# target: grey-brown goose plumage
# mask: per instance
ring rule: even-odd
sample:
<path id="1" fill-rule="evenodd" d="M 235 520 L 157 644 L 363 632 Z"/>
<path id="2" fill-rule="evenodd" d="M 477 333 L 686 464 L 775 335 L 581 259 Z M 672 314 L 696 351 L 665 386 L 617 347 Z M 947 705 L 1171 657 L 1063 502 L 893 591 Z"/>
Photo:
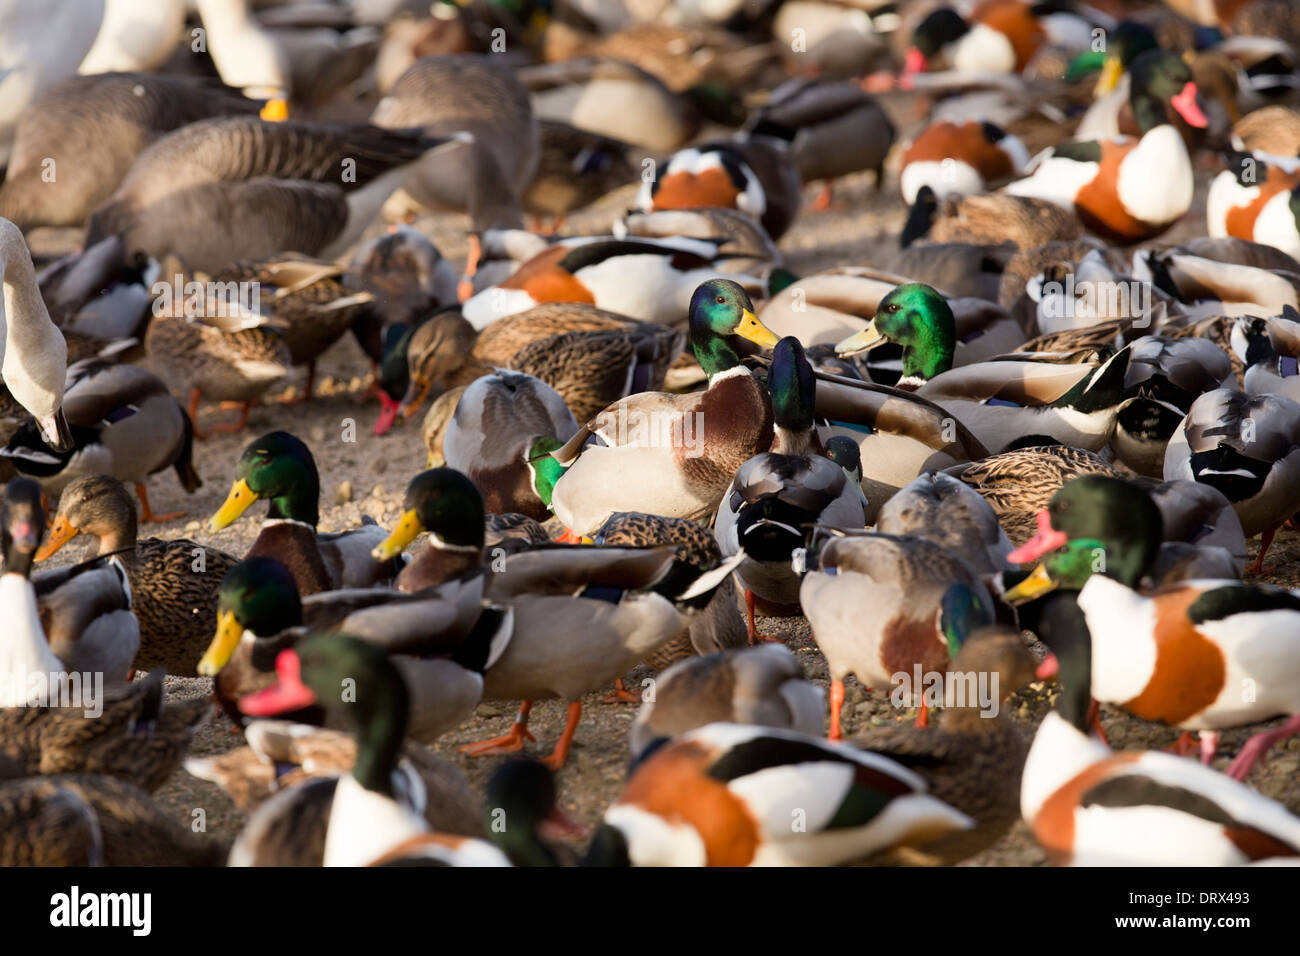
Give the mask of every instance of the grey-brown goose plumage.
<path id="1" fill-rule="evenodd" d="M 180 77 L 125 73 L 75 77 L 47 92 L 26 109 L 18 123 L 6 178 L 0 188 L 0 215 L 13 221 L 24 231 L 37 226 L 79 226 L 118 187 L 141 152 L 159 137 L 193 122 L 216 116 L 256 114 L 261 104 L 227 88 Z"/>
<path id="2" fill-rule="evenodd" d="M 521 226 L 520 200 L 536 173 L 540 152 L 540 131 L 526 90 L 509 69 L 488 55 L 427 56 L 410 66 L 375 109 L 370 121 L 384 128 L 419 128 L 436 137 L 468 133 L 474 141 L 460 143 L 423 160 L 406 188 L 415 201 L 431 209 L 446 209 L 469 212 L 475 230 Z"/>
<path id="3" fill-rule="evenodd" d="M 128 256 L 141 252 L 157 258 L 173 252 L 191 269 L 212 273 L 238 259 L 266 258 L 288 251 L 333 258 L 357 239 L 390 193 L 400 185 L 409 165 L 441 142 L 416 131 L 296 121 L 266 122 L 257 117 L 227 117 L 196 122 L 163 138 L 142 153 L 117 191 L 92 214 L 87 231 L 87 246 L 112 233 L 122 235 Z"/>

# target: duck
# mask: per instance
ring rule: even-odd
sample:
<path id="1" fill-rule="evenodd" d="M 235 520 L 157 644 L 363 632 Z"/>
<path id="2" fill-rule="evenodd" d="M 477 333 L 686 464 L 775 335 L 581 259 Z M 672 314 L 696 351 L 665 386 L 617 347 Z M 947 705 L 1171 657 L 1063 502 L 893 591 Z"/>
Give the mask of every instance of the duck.
<path id="1" fill-rule="evenodd" d="M 465 54 L 424 56 L 409 67 L 374 108 L 369 122 L 398 136 L 401 130 L 420 129 L 426 137 L 454 137 L 446 148 L 421 159 L 402 187 L 417 203 L 431 210 L 446 209 L 469 212 L 474 230 L 522 226 L 521 208 L 522 198 L 538 168 L 541 140 L 539 127 L 526 90 L 510 68 L 492 55 Z"/>
<path id="2" fill-rule="evenodd" d="M 1300 343 L 1295 336 L 1300 329 L 1300 314 L 1288 306 L 1281 316 L 1269 318 L 1244 316 L 1236 319 L 1233 325 L 1231 337 L 1234 352 L 1243 364 L 1243 391 L 1252 396 L 1275 394 L 1300 402 L 1300 381 L 1296 380 L 1296 359 Z"/>
<path id="3" fill-rule="evenodd" d="M 94 560 L 30 579 L 30 573 L 45 529 L 46 517 L 39 487 L 29 479 L 15 478 L 5 488 L 0 542 L 4 547 L 4 605 L 17 635 L 6 662 L 10 684 L 0 701 L 0 706 L 18 706 L 29 691 L 30 675 L 47 675 L 46 682 L 66 673 L 87 681 L 94 679 L 114 685 L 128 678 L 140 643 L 140 630 L 132 609 L 132 593 L 123 567 L 111 558 Z"/>
<path id="4" fill-rule="evenodd" d="M 221 288 L 235 282 L 241 288 L 257 288 L 257 310 L 270 315 L 278 332 L 287 345 L 292 364 L 307 366 L 307 377 L 300 397 L 305 401 L 312 399 L 317 359 L 360 320 L 373 299 L 372 293 L 348 288 L 345 267 L 293 253 L 259 261 L 243 260 L 226 266 L 210 277 L 209 282 Z"/>
<path id="5" fill-rule="evenodd" d="M 442 447 L 446 428 L 451 419 L 460 400 L 468 386 L 457 386 L 444 392 L 431 403 L 421 426 L 421 437 L 427 452 L 426 466 L 430 468 L 444 466 L 446 462 Z"/>
<path id="6" fill-rule="evenodd" d="M 549 303 L 494 321 L 480 332 L 453 310 L 434 315 L 415 330 L 406 346 L 409 385 L 396 414 L 406 418 L 432 388 L 443 389 L 466 385 L 499 369 L 531 374 L 557 390 L 575 416 L 585 420 L 626 394 L 661 387 L 669 369 L 682 351 L 684 334 L 657 324 L 627 319 L 615 313 L 580 303 Z"/>
<path id="7" fill-rule="evenodd" d="M 808 76 L 855 80 L 872 70 L 883 69 L 890 61 L 886 38 L 890 25 L 890 11 L 843 5 L 822 0 L 788 0 L 776 9 L 770 27 L 770 35 L 787 71 L 793 74 L 803 73 Z M 798 47 L 791 41 L 796 35 L 804 40 Z M 797 29 L 803 30 L 804 34 L 794 34 Z M 880 18 L 879 24 L 872 16 Z"/>
<path id="8" fill-rule="evenodd" d="M 575 534 L 589 535 L 618 510 L 642 510 L 673 517 L 704 519 L 714 513 L 739 465 L 770 446 L 773 432 L 770 404 L 758 382 L 742 363 L 737 349 L 772 347 L 779 340 L 754 314 L 752 302 L 739 283 L 714 278 L 701 284 L 692 296 L 689 312 L 691 349 L 710 380 L 705 392 L 680 396 L 647 392 L 625 398 L 584 424 L 552 455 L 566 470 L 553 487 L 552 508 L 565 527 Z M 637 433 L 646 426 L 692 439 L 694 454 L 683 459 L 670 442 L 638 440 Z M 605 443 L 583 447 L 593 435 Z M 696 422 L 702 422 L 705 430 L 697 432 Z"/>
<path id="9" fill-rule="evenodd" d="M 280 651 L 276 658 L 276 683 L 240 701 L 241 710 L 252 717 L 269 717 L 318 702 L 356 728 L 356 759 L 351 771 L 338 777 L 329 807 L 322 860 L 325 867 L 372 865 L 395 850 L 416 851 L 413 841 L 431 835 L 414 795 L 399 790 L 394 783 L 394 774 L 408 726 L 409 697 L 401 674 L 383 649 L 344 634 L 322 634 Z M 339 679 L 352 679 L 359 689 L 356 701 L 346 707 L 337 702 Z M 489 844 L 473 840 L 482 846 L 479 864 L 509 865 L 503 853 Z M 247 840 L 242 857 L 251 855 Z"/>
<path id="10" fill-rule="evenodd" d="M 628 740 L 634 761 L 654 745 L 716 721 L 793 730 L 809 736 L 819 736 L 823 732 L 826 708 L 824 691 L 804 678 L 800 665 L 786 647 L 774 644 L 761 645 L 687 658 L 673 664 L 653 678 L 655 694 L 641 703 Z"/>
<path id="11" fill-rule="evenodd" d="M 702 570 L 712 569 L 723 563 L 723 556 L 712 530 L 700 522 L 638 512 L 619 512 L 611 516 L 591 537 L 594 544 L 627 547 L 654 547 L 668 545 L 676 548 L 677 559 Z M 719 585 L 707 606 L 690 621 L 688 631 L 654 652 L 644 662 L 651 668 L 662 671 L 681 659 L 746 647 L 748 642 L 747 627 L 739 608 L 734 576 Z M 624 690 L 621 680 L 616 680 L 614 698 L 619 700 L 644 699 Z"/>
<path id="12" fill-rule="evenodd" d="M 718 248 L 717 263 L 720 270 L 767 277 L 769 292 L 774 285 L 774 273 L 784 261 L 781 252 L 758 220 L 738 210 L 712 206 L 689 209 L 662 210 L 651 212 L 630 210 L 612 224 L 611 233 L 617 238 L 637 237 L 655 239 L 684 238 L 702 240 L 723 240 Z"/>
<path id="13" fill-rule="evenodd" d="M 535 376 L 501 370 L 477 379 L 465 389 L 442 435 L 442 453 L 447 466 L 466 474 L 478 486 L 488 509 L 495 513 L 520 513 L 541 521 L 549 518 L 560 465 L 551 455 L 578 431 L 579 424 L 559 393 Z"/>
<path id="14" fill-rule="evenodd" d="M 555 120 L 543 119 L 539 121 L 540 136 L 538 170 L 521 196 L 522 210 L 532 216 L 535 225 L 540 226 L 543 216 L 550 217 L 550 233 L 558 231 L 569 213 L 583 209 L 620 187 L 636 181 L 639 169 L 633 163 L 629 145 L 611 137 Z"/>
<path id="15" fill-rule="evenodd" d="M 249 817 L 227 856 L 230 866 L 322 866 L 327 825 L 338 778 L 354 769 L 357 752 L 357 741 L 346 732 L 270 718 L 252 720 L 245 729 L 246 745 L 216 756 L 186 759 L 184 767 L 192 776 L 218 784 Z M 423 800 L 422 814 L 427 825 L 437 832 L 472 837 L 484 836 L 482 807 L 459 766 L 408 740 L 404 745 L 393 774 L 395 790 Z"/>
<path id="16" fill-rule="evenodd" d="M 1130 103 L 1142 138 L 1125 137 L 1056 146 L 1040 160 L 1030 175 L 1003 188 L 1007 194 L 1046 199 L 1075 210 L 1086 227 L 1107 240 L 1129 243 L 1152 237 L 1165 230 L 1189 210 L 1192 198 L 1192 167 L 1179 130 L 1168 121 L 1165 106 L 1169 104 L 1190 127 L 1204 128 L 1208 123 L 1196 101 L 1197 90 L 1187 66 L 1177 57 L 1163 51 L 1147 51 L 1132 63 Z M 1162 184 L 1160 189 L 1152 189 L 1153 181 Z"/>
<path id="17" fill-rule="evenodd" d="M 927 539 L 964 559 L 981 578 L 1004 571 L 1009 567 L 1005 557 L 1013 548 L 991 504 L 972 487 L 952 475 L 939 471 L 930 471 L 920 475 L 889 498 L 879 509 L 875 522 L 875 531 L 896 536 L 910 535 Z"/>
<path id="18" fill-rule="evenodd" d="M 922 777 L 888 758 L 854 747 L 779 728 L 715 722 L 687 732 L 651 752 L 637 765 L 620 797 L 606 812 L 583 861 L 594 866 L 818 866 L 857 861 L 895 846 L 918 844 L 975 825 L 971 818 L 931 795 Z M 805 826 L 790 827 L 790 819 L 804 820 Z"/>
<path id="19" fill-rule="evenodd" d="M 222 866 L 228 849 L 223 841 L 191 832 L 131 781 L 95 773 L 45 773 L 0 781 L 0 866 L 116 866 L 139 867 L 184 866 Z"/>
<path id="20" fill-rule="evenodd" d="M 191 122 L 215 116 L 256 114 L 261 104 L 223 87 L 214 88 L 185 77 L 123 71 L 71 78 L 45 92 L 21 116 L 15 130 L 14 143 L 5 180 L 0 186 L 0 214 L 25 231 L 38 226 L 81 227 L 92 212 L 121 184 L 136 157 L 155 139 Z M 51 161 L 58 173 L 52 183 L 41 179 Z M 89 165 L 78 160 L 93 149 L 99 161 Z"/>
<path id="21" fill-rule="evenodd" d="M 758 220 L 773 240 L 779 240 L 794 222 L 801 196 L 800 174 L 790 148 L 783 139 L 755 133 L 741 139 L 706 143 L 681 150 L 670 156 L 650 180 L 643 178 L 637 196 L 636 207 L 643 212 L 702 207 L 734 208 Z"/>
<path id="22" fill-rule="evenodd" d="M 65 339 L 51 319 L 38 289 L 35 270 L 28 247 L 18 226 L 6 219 L 0 219 L 0 282 L 4 286 L 0 322 L 3 326 L 3 347 L 0 351 L 0 374 L 11 397 L 34 417 L 40 438 L 55 453 L 66 453 L 73 447 L 71 434 L 61 406 L 65 388 L 67 347 Z"/>
<path id="23" fill-rule="evenodd" d="M 1253 736 L 1227 771 L 1241 781 L 1274 743 L 1300 732 L 1300 656 L 1289 645 L 1269 641 L 1267 636 L 1300 623 L 1300 598 L 1282 589 L 1230 580 L 1190 580 L 1144 594 L 1139 588 L 1156 555 L 1161 538 L 1161 514 L 1148 494 L 1134 485 L 1102 476 L 1082 476 L 1061 489 L 1041 514 L 1039 535 L 1010 555 L 1020 564 L 1039 562 L 1031 574 L 1005 594 L 1009 602 L 1032 600 L 1061 587 L 1075 593 L 1087 627 L 1075 636 L 1091 634 L 1092 695 L 1098 700 L 1116 703 L 1134 715 L 1200 733 L 1203 762 L 1209 763 L 1217 750 L 1219 731 L 1289 714 L 1282 727 Z M 1242 694 L 1243 681 L 1250 681 L 1254 694 Z"/>
<path id="24" fill-rule="evenodd" d="M 1210 238 L 1234 237 L 1253 241 L 1274 247 L 1294 258 L 1300 257 L 1300 162 L 1281 158 L 1271 159 L 1261 155 L 1234 152 L 1228 158 L 1227 167 L 1212 182 L 1206 200 L 1206 227 Z"/>
<path id="25" fill-rule="evenodd" d="M 777 341 L 767 377 L 773 416 L 774 437 L 770 449 L 744 462 L 724 493 L 713 524 L 723 555 L 745 554 L 735 576 L 744 593 L 751 644 L 761 639 L 754 621 L 754 604 L 758 598 L 769 604 L 798 605 L 800 580 L 791 563 L 793 552 L 803 547 L 813 525 L 821 523 L 844 529 L 863 528 L 864 516 L 860 490 L 839 465 L 827 458 L 815 425 L 816 377 L 797 338 L 789 336 Z"/>
<path id="26" fill-rule="evenodd" d="M 18 429 L 0 453 L 21 474 L 37 480 L 46 493 L 58 493 L 82 475 L 104 473 L 133 484 L 141 505 L 141 523 L 163 523 L 185 516 L 185 510 L 157 515 L 150 505 L 146 483 L 150 475 L 171 467 L 185 492 L 194 493 L 203 484 L 192 462 L 192 429 L 188 416 L 157 376 L 142 367 L 89 358 L 69 368 L 62 408 L 70 428 L 72 447 L 65 453 L 52 453 L 44 445 L 34 421 Z"/>
<path id="27" fill-rule="evenodd" d="M 670 89 L 659 77 L 628 61 L 601 57 L 586 57 L 524 67 L 519 70 L 519 78 L 530 91 L 534 110 L 540 118 L 566 122 L 587 131 L 613 137 L 658 155 L 678 150 L 697 135 L 706 119 L 735 127 L 745 120 L 744 108 L 738 96 L 723 85 L 710 82 L 697 83 L 680 92 Z"/>
<path id="28" fill-rule="evenodd" d="M 1232 126 L 1232 144 L 1235 149 L 1274 156 L 1289 157 L 1300 155 L 1300 110 L 1289 106 L 1274 104 L 1260 107 L 1246 114 Z"/>
<path id="29" fill-rule="evenodd" d="M 238 708 L 242 700 L 272 684 L 277 652 L 296 645 L 308 633 L 337 630 L 370 641 L 391 653 L 408 686 L 410 696 L 409 733 L 417 742 L 431 742 L 466 719 L 482 697 L 484 668 L 498 657 L 512 636 L 513 613 L 485 600 L 482 574 L 450 582 L 438 592 L 408 595 L 385 588 L 341 589 L 300 598 L 291 573 L 274 558 L 254 557 L 242 561 L 226 573 L 218 592 L 217 626 L 197 669 L 200 675 L 215 677 L 214 692 L 224 711 L 240 724 L 247 723 Z M 294 710 L 294 720 L 320 725 L 329 715 L 327 709 Z"/>
<path id="30" fill-rule="evenodd" d="M 866 687 L 894 687 L 896 674 L 912 675 L 914 664 L 924 673 L 946 673 L 958 647 L 941 629 L 942 596 L 955 581 L 965 584 L 985 608 L 992 607 L 987 590 L 971 567 L 961 558 L 929 540 L 911 535 L 895 536 L 875 532 L 839 533 L 829 528 L 814 537 L 799 596 L 818 646 L 826 658 L 831 678 L 829 740 L 842 739 L 840 712 L 844 702 L 844 679 L 851 673 Z M 928 705 L 922 696 L 922 713 L 928 715 Z M 919 718 L 924 725 L 929 716 Z"/>
<path id="31" fill-rule="evenodd" d="M 187 396 L 186 412 L 194 438 L 204 440 L 214 434 L 236 432 L 245 429 L 254 404 L 290 375 L 294 359 L 281 330 L 283 323 L 219 296 L 208 297 L 208 285 L 186 277 L 185 266 L 174 257 L 167 257 L 162 268 L 172 281 L 171 294 L 163 294 L 144 335 L 145 349 L 152 365 L 170 387 Z M 201 399 L 237 404 L 241 413 L 235 421 L 224 421 L 199 427 L 199 407 Z"/>
<path id="32" fill-rule="evenodd" d="M 155 258 L 174 253 L 190 268 L 210 274 L 238 260 L 270 258 L 288 249 L 331 260 L 348 250 L 378 213 L 383 200 L 407 178 L 417 160 L 449 141 L 414 131 L 291 120 L 270 123 L 256 116 L 225 116 L 196 121 L 163 136 L 141 152 L 114 193 L 94 210 L 87 223 L 86 242 L 88 246 L 109 235 L 121 235 L 128 257 L 140 252 Z M 189 224 L 201 218 L 216 219 L 219 212 L 229 224 L 222 230 L 194 230 Z M 352 171 L 340 181 L 339 170 Z"/>
<path id="33" fill-rule="evenodd" d="M 1157 288 L 1184 303 L 1196 305 L 1182 321 L 1189 322 L 1210 315 L 1277 315 L 1287 306 L 1300 307 L 1300 263 L 1282 251 L 1266 245 L 1233 237 L 1203 237 L 1178 246 L 1158 251 L 1143 250 L 1133 254 L 1133 278 L 1153 283 Z"/>
<path id="34" fill-rule="evenodd" d="M 887 294 L 907 281 L 904 276 L 861 267 L 839 267 L 796 279 L 765 301 L 759 315 L 779 335 L 796 335 L 806 347 L 824 344 L 835 344 L 863 329 Z M 957 330 L 953 356 L 954 366 L 973 364 L 1010 351 L 1025 340 L 1025 331 L 1006 312 L 991 303 L 968 294 L 981 290 L 966 288 L 949 300 Z M 953 273 L 949 277 L 960 283 L 959 273 L 969 278 L 973 270 L 968 247 L 931 245 L 917 248 L 918 258 L 927 260 L 923 267 Z M 873 381 L 881 369 L 869 363 Z M 880 384 L 895 384 L 880 374 Z M 912 267 L 921 263 L 908 262 L 909 272 L 917 274 Z M 927 273 L 922 281 L 939 277 Z M 976 263 L 984 259 L 985 253 L 980 251 Z"/>
<path id="35" fill-rule="evenodd" d="M 347 287 L 370 293 L 372 297 L 366 315 L 359 319 L 354 331 L 359 344 L 372 362 L 379 363 L 384 356 L 384 339 L 388 329 L 410 325 L 439 308 L 458 302 L 458 273 L 430 239 L 406 223 L 394 223 L 382 233 L 359 244 L 350 257 L 343 281 Z"/>
<path id="36" fill-rule="evenodd" d="M 276 431 L 265 434 L 246 446 L 236 466 L 236 478 L 225 501 L 208 523 L 213 533 L 236 521 L 258 499 L 268 500 L 268 512 L 257 538 L 245 556 L 275 557 L 290 569 L 301 597 L 340 587 L 365 587 L 393 575 L 390 569 L 369 554 L 388 534 L 371 519 L 361 528 L 336 534 L 317 534 L 320 487 L 315 461 L 307 445 L 289 432 Z"/>
<path id="37" fill-rule="evenodd" d="M 701 283 L 720 276 L 757 291 L 763 284 L 759 279 L 721 268 L 722 243 L 718 240 L 593 237 L 556 243 L 533 255 L 504 280 L 478 290 L 462 304 L 462 315 L 479 331 L 497 320 L 545 303 L 584 303 L 633 319 L 677 327 L 694 291 Z"/>
<path id="38" fill-rule="evenodd" d="M 991 73 L 1021 73 L 1040 49 L 1049 43 L 1082 50 L 1090 44 L 1090 24 L 1076 14 L 1053 11 L 1041 15 L 1033 5 L 1017 0 L 997 0 L 979 5 L 967 20 L 951 6 L 940 6 L 930 12 L 913 28 L 904 66 L 904 77 L 943 66 L 960 72 Z"/>
<path id="39" fill-rule="evenodd" d="M 1264 558 L 1278 527 L 1300 507 L 1300 489 L 1293 474 L 1300 465 L 1300 404 L 1279 394 L 1251 396 L 1230 387 L 1202 393 L 1191 405 L 1185 418 L 1169 441 L 1164 460 L 1164 478 L 1202 482 L 1218 489 L 1231 501 L 1247 538 L 1263 534 L 1259 557 L 1245 570 L 1254 574 L 1264 570 Z"/>
<path id="40" fill-rule="evenodd" d="M 1020 139 L 992 123 L 972 120 L 967 122 L 939 121 L 927 125 L 909 143 L 902 154 L 900 170 L 900 187 L 904 201 L 909 207 L 918 204 L 923 189 L 928 189 L 931 199 L 940 200 L 955 196 L 968 196 L 984 192 L 992 186 L 1020 175 L 1029 161 L 1028 151 Z"/>
<path id="41" fill-rule="evenodd" d="M 886 341 L 903 345 L 903 375 L 898 384 L 941 406 L 963 423 L 986 448 L 999 451 L 1027 435 L 1045 435 L 1063 443 L 1097 452 L 1109 439 L 1123 394 L 1123 383 L 1131 353 L 1124 349 L 1100 365 L 994 361 L 952 369 L 955 324 L 950 306 L 934 288 L 918 282 L 896 286 L 880 303 L 875 316 L 863 330 L 837 344 L 836 352 L 843 355 L 869 350 Z"/>
<path id="42" fill-rule="evenodd" d="M 762 108 L 752 113 L 746 123 L 746 131 L 752 135 L 773 137 L 787 142 L 803 183 L 823 180 L 823 187 L 813 207 L 819 210 L 831 208 L 833 180 L 861 170 L 874 171 L 877 190 L 883 185 L 885 159 L 893 144 L 896 132 L 894 125 L 876 100 L 855 83 L 844 80 L 797 77 L 786 81 L 773 90 Z"/>
<path id="43" fill-rule="evenodd" d="M 1300 850 L 1300 821 L 1280 804 L 1224 774 L 1191 760 L 1154 750 L 1114 752 L 1087 732 L 1090 692 L 1095 686 L 1086 655 L 1089 623 L 1079 605 L 1066 594 L 1049 595 L 1039 626 L 1055 651 L 1038 671 L 1043 678 L 1058 674 L 1063 686 L 1058 705 L 1039 725 L 1025 762 L 1020 793 L 1021 814 L 1052 862 L 1062 865 L 1201 866 L 1243 865 L 1276 857 L 1294 857 Z"/>
<path id="44" fill-rule="evenodd" d="M 1032 249 L 1051 241 L 1069 241 L 1079 238 L 1083 229 L 1074 213 L 1046 200 L 995 193 L 968 195 L 952 195 L 939 199 L 929 185 L 921 185 L 899 239 L 902 250 L 916 249 L 918 257 L 931 255 L 936 244 L 969 244 L 979 247 L 1012 243 L 1020 250 Z M 895 265 L 913 278 L 925 277 Z M 928 240 L 923 245 L 913 245 L 922 239 Z"/>
<path id="45" fill-rule="evenodd" d="M 217 589 L 226 572 L 237 563 L 237 559 L 221 550 L 202 546 L 189 539 L 139 538 L 136 511 L 123 484 L 110 476 L 97 474 L 78 477 L 62 491 L 53 523 L 34 560 L 46 561 L 80 533 L 96 539 L 98 557 L 113 559 L 124 568 L 130 584 L 133 611 L 139 623 L 140 648 L 135 657 L 135 668 L 146 671 L 161 667 L 173 676 L 197 677 L 196 665 L 216 626 Z"/>
<path id="46" fill-rule="evenodd" d="M 920 728 L 897 724 L 872 728 L 853 737 L 854 745 L 908 767 L 924 778 L 932 795 L 975 820 L 975 827 L 953 832 L 927 845 L 902 851 L 891 862 L 952 865 L 995 844 L 1018 819 L 1021 775 L 1028 749 L 1020 731 L 1007 715 L 1008 699 L 1037 678 L 1037 664 L 1017 632 L 993 626 L 986 609 L 976 604 L 968 588 L 956 583 L 944 594 L 941 614 L 945 633 L 952 633 L 961 646 L 952 664 L 954 680 L 945 693 L 943 710 L 934 727 Z"/>

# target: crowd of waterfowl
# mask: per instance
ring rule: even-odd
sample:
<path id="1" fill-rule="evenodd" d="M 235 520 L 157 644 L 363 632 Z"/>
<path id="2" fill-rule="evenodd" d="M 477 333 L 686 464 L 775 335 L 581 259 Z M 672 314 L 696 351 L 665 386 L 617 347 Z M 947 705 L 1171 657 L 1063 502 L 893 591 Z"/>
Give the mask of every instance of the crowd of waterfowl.
<path id="1" fill-rule="evenodd" d="M 1300 736 L 1300 594 L 1271 583 L 1270 544 L 1300 519 L 1300 11 L 1290 0 L 1032 2 L 948 0 L 0 0 L 0 357 L 0 551 L 0 863 L 7 865 L 949 865 L 977 856 L 1021 824 L 1057 865 L 1237 865 L 1300 859 L 1300 803 L 1261 794 L 1258 775 Z M 323 474 L 333 450 L 304 424 L 323 387 L 316 367 L 345 348 L 371 371 L 356 391 L 369 416 L 344 423 L 373 459 L 412 445 L 428 463 L 406 485 L 397 521 L 321 531 Z M 862 174 L 901 211 L 888 254 L 799 275 L 780 242 L 801 218 L 862 216 Z M 591 694 L 612 691 L 600 708 L 640 707 L 626 729 L 627 783 L 594 828 L 563 813 Z M 155 799 L 178 772 L 219 783 L 246 817 L 237 834 L 205 834 Z M 189 495 L 212 479 L 231 489 L 197 541 L 183 511 L 158 513 L 148 493 L 173 479 Z M 1171 751 L 1110 748 L 1099 713 L 1182 732 Z M 505 733 L 455 749 L 440 745 L 490 701 L 519 708 Z M 890 719 L 845 728 L 848 692 L 891 701 Z M 546 699 L 568 707 L 558 739 L 535 741 L 529 712 Z M 795 655 L 772 630 L 776 618 L 806 619 L 815 648 Z M 565 226 L 614 193 L 624 206 L 596 233 Z M 230 722 L 230 746 L 199 756 L 190 747 L 205 721 Z M 1054 700 L 1037 725 L 1009 716 L 1024 693 Z M 212 460 L 210 435 L 245 431 L 238 460 Z M 220 549 L 233 523 L 261 521 L 251 548 Z M 462 768 L 483 758 L 499 764 L 477 789 Z M 211 681 L 211 697 L 178 695 L 178 679 Z M 64 548 L 79 535 L 97 542 L 79 562 Z"/>

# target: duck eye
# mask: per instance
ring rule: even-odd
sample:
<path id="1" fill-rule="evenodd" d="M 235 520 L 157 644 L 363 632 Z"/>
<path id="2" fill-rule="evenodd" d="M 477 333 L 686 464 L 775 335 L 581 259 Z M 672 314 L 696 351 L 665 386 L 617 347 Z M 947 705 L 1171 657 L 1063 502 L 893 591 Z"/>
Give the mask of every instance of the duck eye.
<path id="1" fill-rule="evenodd" d="M 721 304 L 725 304 L 726 300 L 725 296 L 720 295 L 715 298 L 716 303 Z"/>

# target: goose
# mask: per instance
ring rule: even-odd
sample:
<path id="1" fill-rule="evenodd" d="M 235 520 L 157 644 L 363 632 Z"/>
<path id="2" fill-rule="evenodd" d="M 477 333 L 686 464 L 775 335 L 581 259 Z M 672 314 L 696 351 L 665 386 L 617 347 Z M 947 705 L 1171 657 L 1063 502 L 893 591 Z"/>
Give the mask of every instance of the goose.
<path id="1" fill-rule="evenodd" d="M 132 73 L 111 73 L 72 78 L 42 94 L 21 117 L 16 127 L 13 150 L 4 182 L 0 185 L 0 213 L 25 230 L 38 226 L 82 226 L 93 211 L 122 183 L 139 154 L 156 139 L 194 121 L 217 116 L 257 113 L 260 104 L 224 87 L 208 85 L 186 77 Z M 92 164 L 83 160 L 89 153 L 97 158 Z"/>
<path id="2" fill-rule="evenodd" d="M 52 321 L 39 292 L 33 263 L 22 233 L 14 223 L 0 218 L 0 280 L 3 284 L 3 308 L 0 312 L 0 335 L 0 375 L 12 397 L 34 417 L 41 440 L 58 453 L 68 452 L 73 446 L 72 435 L 62 409 L 66 372 L 66 341 Z"/>
<path id="3" fill-rule="evenodd" d="M 80 75 L 112 73 L 149 72 L 162 66 L 181 40 L 185 22 L 185 0 L 157 0 L 143 5 L 133 0 L 104 0 L 103 19 L 93 45 L 77 69 Z"/>
<path id="4" fill-rule="evenodd" d="M 158 140 L 142 152 L 119 187 L 89 218 L 86 241 L 88 246 L 108 235 L 121 234 L 128 257 L 139 251 L 156 258 L 175 253 L 190 269 L 213 273 L 236 260 L 270 258 L 287 249 L 332 260 L 350 247 L 375 217 L 384 199 L 406 178 L 414 161 L 446 141 L 410 131 L 296 121 L 266 122 L 257 117 L 226 117 L 196 121 Z M 223 224 L 221 228 L 194 229 L 197 221 Z"/>
<path id="5" fill-rule="evenodd" d="M 225 85 L 243 90 L 250 97 L 287 100 L 294 91 L 290 89 L 290 65 L 284 51 L 271 35 L 260 26 L 249 7 L 248 0 L 194 0 L 207 36 L 208 51 Z"/>

